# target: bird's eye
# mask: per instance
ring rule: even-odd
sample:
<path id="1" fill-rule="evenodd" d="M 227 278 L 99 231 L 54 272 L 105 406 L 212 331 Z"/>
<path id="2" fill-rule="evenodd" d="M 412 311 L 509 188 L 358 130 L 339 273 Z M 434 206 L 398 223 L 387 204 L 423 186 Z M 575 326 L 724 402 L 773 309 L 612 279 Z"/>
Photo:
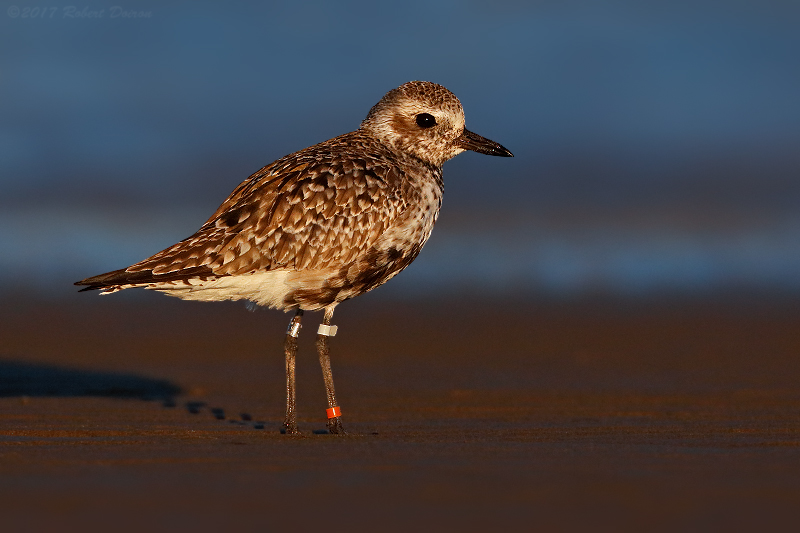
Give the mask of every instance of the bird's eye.
<path id="1" fill-rule="evenodd" d="M 421 113 L 416 116 L 416 124 L 422 128 L 428 128 L 434 126 L 436 122 L 435 118 L 431 114 L 425 113 Z"/>

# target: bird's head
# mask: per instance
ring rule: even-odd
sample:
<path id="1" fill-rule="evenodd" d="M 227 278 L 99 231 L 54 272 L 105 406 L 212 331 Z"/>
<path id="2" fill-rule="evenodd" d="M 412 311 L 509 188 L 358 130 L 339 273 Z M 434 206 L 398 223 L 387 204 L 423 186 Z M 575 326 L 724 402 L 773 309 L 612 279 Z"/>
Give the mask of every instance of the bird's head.
<path id="1" fill-rule="evenodd" d="M 411 81 L 389 92 L 373 107 L 361 125 L 361 129 L 394 149 L 411 154 L 428 163 L 441 167 L 444 162 L 466 150 L 470 150 L 489 155 L 513 157 L 510 151 L 497 143 L 466 130 L 463 108 L 458 98 L 445 87 L 431 82 Z"/>

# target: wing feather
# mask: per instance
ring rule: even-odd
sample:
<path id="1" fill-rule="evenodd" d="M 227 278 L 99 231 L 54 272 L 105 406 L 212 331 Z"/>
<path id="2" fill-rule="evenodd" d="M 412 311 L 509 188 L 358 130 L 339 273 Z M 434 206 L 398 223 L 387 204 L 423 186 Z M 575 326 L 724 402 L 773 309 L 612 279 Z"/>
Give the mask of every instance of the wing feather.
<path id="1" fill-rule="evenodd" d="M 215 276 L 233 275 L 260 270 L 284 269 L 301 270 L 321 269 L 333 264 L 344 266 L 369 250 L 406 206 L 402 175 L 388 150 L 382 157 L 368 158 L 353 156 L 353 145 L 366 140 L 347 138 L 359 134 L 354 132 L 288 156 L 258 171 L 235 189 L 229 197 L 194 235 L 127 269 L 128 272 L 150 271 L 154 274 L 164 275 L 209 266 Z"/>

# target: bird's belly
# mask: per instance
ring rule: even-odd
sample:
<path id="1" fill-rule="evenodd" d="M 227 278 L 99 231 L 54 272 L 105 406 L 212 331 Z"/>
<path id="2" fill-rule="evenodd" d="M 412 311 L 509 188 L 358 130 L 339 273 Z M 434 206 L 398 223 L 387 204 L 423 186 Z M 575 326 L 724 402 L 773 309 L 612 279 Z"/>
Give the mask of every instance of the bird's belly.
<path id="1" fill-rule="evenodd" d="M 317 271 L 312 270 L 291 272 L 287 278 L 287 283 L 295 288 L 284 299 L 284 308 L 301 308 L 305 310 L 314 310 L 326 307 L 354 297 L 369 291 L 387 282 L 411 263 L 417 256 L 431 233 L 435 216 L 429 219 L 417 218 L 414 223 L 403 226 L 396 226 L 387 231 L 374 246 L 345 265 L 341 265 L 335 272 L 331 270 Z"/>
<path id="2" fill-rule="evenodd" d="M 273 308 L 284 308 L 283 302 L 287 293 L 291 292 L 292 288 L 288 281 L 291 271 L 285 270 L 272 270 L 239 275 L 223 276 L 208 280 L 189 280 L 149 286 L 147 287 L 181 299 L 203 301 L 248 300 L 262 306 Z"/>

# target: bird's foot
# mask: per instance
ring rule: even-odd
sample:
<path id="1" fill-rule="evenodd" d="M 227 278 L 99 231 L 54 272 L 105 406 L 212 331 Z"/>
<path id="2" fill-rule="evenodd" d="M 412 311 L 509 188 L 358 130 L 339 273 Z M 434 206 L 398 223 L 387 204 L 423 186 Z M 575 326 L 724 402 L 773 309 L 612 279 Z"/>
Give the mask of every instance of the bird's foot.
<path id="1" fill-rule="evenodd" d="M 290 435 L 300 435 L 300 432 L 296 423 L 297 422 L 287 423 L 285 422 L 281 430 L 281 434 Z"/>
<path id="2" fill-rule="evenodd" d="M 348 433 L 344 429 L 340 417 L 335 417 L 327 420 L 327 428 L 330 434 L 342 435 L 346 435 Z"/>

